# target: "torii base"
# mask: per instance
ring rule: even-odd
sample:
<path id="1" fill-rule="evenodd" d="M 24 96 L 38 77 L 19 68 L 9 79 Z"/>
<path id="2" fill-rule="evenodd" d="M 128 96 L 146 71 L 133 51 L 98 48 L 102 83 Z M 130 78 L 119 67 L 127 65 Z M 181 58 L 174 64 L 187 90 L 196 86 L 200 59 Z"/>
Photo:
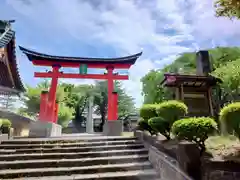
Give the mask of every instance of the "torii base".
<path id="1" fill-rule="evenodd" d="M 119 120 L 109 120 L 107 121 L 106 121 L 103 127 L 103 135 L 106 136 L 121 136 L 123 131 L 123 122 Z"/>
<path id="2" fill-rule="evenodd" d="M 39 120 L 35 122 L 32 122 L 30 126 L 29 137 L 34 137 L 47 138 L 57 136 L 61 136 L 62 132 L 62 128 L 61 125 L 50 122 L 44 122 Z"/>

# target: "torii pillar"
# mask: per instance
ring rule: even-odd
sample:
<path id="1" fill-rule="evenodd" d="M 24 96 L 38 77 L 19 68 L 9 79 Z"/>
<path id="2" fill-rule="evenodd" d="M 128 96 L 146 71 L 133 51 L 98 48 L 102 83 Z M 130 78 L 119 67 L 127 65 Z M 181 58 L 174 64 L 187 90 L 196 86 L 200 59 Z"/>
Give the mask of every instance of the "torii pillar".
<path id="1" fill-rule="evenodd" d="M 113 73 L 114 67 L 107 67 L 107 72 L 108 80 L 107 78 L 108 84 L 108 121 L 104 123 L 103 132 L 104 135 L 107 136 L 109 135 L 114 136 L 120 136 L 123 131 L 123 122 L 116 119 L 118 119 L 117 111 L 118 113 L 118 99 L 117 92 L 114 91 L 114 75 Z"/>

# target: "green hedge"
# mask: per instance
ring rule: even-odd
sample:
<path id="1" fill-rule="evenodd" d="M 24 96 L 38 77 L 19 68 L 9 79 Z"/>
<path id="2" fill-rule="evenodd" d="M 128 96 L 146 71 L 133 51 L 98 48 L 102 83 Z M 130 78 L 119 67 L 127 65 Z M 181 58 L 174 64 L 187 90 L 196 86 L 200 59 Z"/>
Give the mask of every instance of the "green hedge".
<path id="1" fill-rule="evenodd" d="M 3 127 L 4 126 L 5 127 L 9 127 L 9 129 L 12 125 L 11 121 L 7 119 L 0 119 L 0 126 Z"/>
<path id="2" fill-rule="evenodd" d="M 226 105 L 228 106 L 223 107 L 220 113 L 220 117 L 219 117 L 221 125 L 229 133 L 233 133 L 239 137 L 240 139 L 240 102 L 235 102 L 237 103 L 233 103 Z"/>
<path id="3" fill-rule="evenodd" d="M 210 135 L 217 131 L 217 124 L 212 118 L 206 117 L 201 117 L 197 118 L 193 117 L 195 118 L 187 118 L 176 121 L 173 123 L 171 131 L 172 131 L 173 135 L 179 139 L 184 140 L 193 141 L 197 143 L 201 148 L 205 148 L 204 142 L 208 137 Z"/>
<path id="4" fill-rule="evenodd" d="M 170 123 L 170 125 L 181 118 L 182 118 L 187 114 L 188 110 L 187 106 L 182 102 L 174 100 L 170 100 L 162 103 L 157 106 L 156 111 L 158 115 L 159 116 L 163 118 Z"/>
<path id="5" fill-rule="evenodd" d="M 159 104 L 144 104 L 140 109 L 140 117 L 147 121 L 148 120 L 153 117 L 156 117 L 157 116 L 156 109 L 158 105 Z"/>
<path id="6" fill-rule="evenodd" d="M 148 123 L 148 121 L 143 119 L 140 119 L 138 122 L 138 129 L 144 131 L 148 131 L 151 135 L 158 134 L 156 133 L 158 132 L 153 129 L 151 127 Z"/>
<path id="7" fill-rule="evenodd" d="M 167 121 L 161 117 L 152 117 L 154 118 L 150 118 L 148 121 L 149 126 L 155 131 L 160 133 L 165 136 L 169 141 L 170 137 L 170 129 L 171 129 L 168 121 Z"/>

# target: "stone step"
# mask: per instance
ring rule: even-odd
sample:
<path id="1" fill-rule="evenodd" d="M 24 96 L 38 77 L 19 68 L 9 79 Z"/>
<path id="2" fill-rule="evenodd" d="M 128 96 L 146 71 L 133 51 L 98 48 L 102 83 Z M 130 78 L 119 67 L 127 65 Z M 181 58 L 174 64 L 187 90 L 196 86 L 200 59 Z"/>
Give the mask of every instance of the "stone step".
<path id="1" fill-rule="evenodd" d="M 140 143 L 140 141 L 132 140 L 118 140 L 114 141 L 107 141 L 89 142 L 74 142 L 66 143 L 68 142 L 62 143 L 64 142 L 54 143 L 50 143 L 50 144 L 47 142 L 43 144 L 5 144 L 0 144 L 0 149 L 20 149 L 25 148 L 23 149 L 34 148 L 45 148 L 62 147 L 79 147 L 94 146 L 111 145 L 129 144 L 133 144 Z"/>
<path id="2" fill-rule="evenodd" d="M 137 170 L 147 170 L 152 169 L 150 162 L 146 161 L 146 162 L 118 164 L 97 165 L 92 166 L 78 167 L 69 167 L 49 168 L 26 169 L 10 170 L 1 170 L 0 173 L 0 179 L 5 179 L 23 177 L 21 178 L 32 177 L 53 176 L 60 176 L 67 175 L 69 176 L 73 174 L 93 174 L 107 172 L 113 172 L 122 171 L 124 174 L 126 171 Z"/>
<path id="3" fill-rule="evenodd" d="M 117 150 L 113 150 L 101 151 L 101 148 L 100 151 L 79 152 L 59 153 L 42 153 L 22 154 L 10 154 L 0 155 L 0 161 L 5 161 L 24 160 L 45 159 L 68 159 L 81 158 L 86 157 L 84 158 L 91 157 L 95 157 L 110 156 L 114 156 L 121 155 L 119 156 L 126 155 L 143 154 L 147 155 L 148 154 L 148 150 L 144 148 L 140 149 L 129 149 Z"/>
<path id="4" fill-rule="evenodd" d="M 16 149 L 10 149 L 12 150 L 6 149 L 0 149 L 0 154 L 10 154 L 31 153 L 57 153 L 78 152 L 82 152 L 108 150 L 114 150 L 133 149 L 139 149 L 144 148 L 144 145 L 142 144 L 123 144 L 121 145 L 112 145 L 98 146 L 80 147 L 65 147 L 47 148 L 42 148 Z"/>
<path id="5" fill-rule="evenodd" d="M 36 177 L 32 177 L 26 178 L 28 177 L 22 178 L 17 178 L 13 180 L 17 180 L 60 180 L 114 180 L 112 179 L 117 180 L 159 180 L 159 178 L 157 178 L 157 173 L 153 170 L 149 169 L 151 170 L 139 170 L 123 172 L 121 171 L 104 173 L 88 174 L 79 174 L 68 176 L 54 176 Z"/>
<path id="6" fill-rule="evenodd" d="M 114 136 L 95 136 L 91 137 L 76 137 L 68 138 L 70 137 L 64 138 L 61 137 L 57 138 L 34 138 L 20 139 L 16 139 L 4 141 L 1 142 L 1 144 L 47 144 L 62 143 L 66 143 L 87 142 L 91 142 L 108 141 L 118 141 L 133 140 L 137 140 L 137 138 L 136 137 L 132 137 Z"/>
<path id="7" fill-rule="evenodd" d="M 122 163 L 139 162 L 148 161 L 148 155 L 127 155 L 123 156 L 109 156 L 101 157 L 89 158 L 69 159 L 51 159 L 31 160 L 27 160 L 7 161 L 0 161 L 0 170 L 7 169 L 19 169 L 34 168 L 38 168 L 59 167 L 69 167 L 86 166 L 104 164 L 117 164 Z"/>

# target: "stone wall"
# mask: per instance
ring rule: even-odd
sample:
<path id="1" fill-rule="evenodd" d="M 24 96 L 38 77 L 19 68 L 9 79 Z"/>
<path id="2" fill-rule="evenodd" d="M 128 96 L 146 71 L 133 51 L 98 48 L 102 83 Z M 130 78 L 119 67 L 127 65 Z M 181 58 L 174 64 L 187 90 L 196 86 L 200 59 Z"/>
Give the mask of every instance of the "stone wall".
<path id="1" fill-rule="evenodd" d="M 163 140 L 158 140 L 158 137 L 153 137 L 144 132 L 140 131 L 136 131 L 135 133 L 134 131 L 135 136 L 140 140 L 149 151 L 149 160 L 158 173 L 161 178 L 161 179 L 168 180 L 192 180 L 182 169 L 182 168 L 177 160 L 178 159 L 177 154 L 176 148 L 175 147 L 170 145 L 168 148 L 163 144 Z"/>
<path id="2" fill-rule="evenodd" d="M 204 158 L 202 158 L 202 180 L 240 180 L 240 162 L 227 161 L 210 159 Z"/>
<path id="3" fill-rule="evenodd" d="M 172 161 L 168 160 L 168 162 L 172 162 L 169 164 L 174 164 L 186 173 L 195 180 L 240 180 L 240 162 L 227 161 L 219 160 L 215 160 L 205 154 L 201 155 L 200 151 L 196 144 L 184 141 L 178 143 L 177 147 L 172 148 L 168 148 L 164 146 L 163 141 L 159 141 L 157 137 L 153 137 L 144 132 L 140 131 L 133 132 L 137 138 L 144 143 L 145 147 L 152 151 L 155 148 L 151 148 L 151 146 L 155 147 L 159 151 L 171 157 Z M 162 167 L 164 163 L 158 163 L 161 162 L 157 160 L 156 156 L 150 154 L 150 160 L 153 164 L 157 164 Z M 167 173 L 171 174 L 175 177 L 177 173 L 176 166 L 174 171 L 170 168 L 167 170 L 173 173 Z M 165 163 L 165 167 L 169 163 Z M 174 178 L 177 180 L 179 178 Z M 154 152 L 151 153 L 154 154 Z"/>
<path id="4" fill-rule="evenodd" d="M 165 140 L 166 141 L 164 138 L 160 138 L 155 136 L 151 136 L 145 132 L 141 131 L 134 131 L 134 136 L 136 137 L 146 145 L 144 146 L 148 146 L 151 145 L 155 147 L 162 152 L 175 159 L 177 158 L 176 155 L 176 146 L 170 146 L 166 147 L 164 144 Z"/>
<path id="5" fill-rule="evenodd" d="M 62 127 L 59 125 L 54 123 L 48 122 L 37 121 L 32 123 L 31 124 L 29 133 L 29 137 L 48 137 L 61 136 L 62 132 Z"/>
<path id="6" fill-rule="evenodd" d="M 5 141 L 8 140 L 8 134 L 0 134 L 0 144 L 1 142 L 1 141 Z"/>

